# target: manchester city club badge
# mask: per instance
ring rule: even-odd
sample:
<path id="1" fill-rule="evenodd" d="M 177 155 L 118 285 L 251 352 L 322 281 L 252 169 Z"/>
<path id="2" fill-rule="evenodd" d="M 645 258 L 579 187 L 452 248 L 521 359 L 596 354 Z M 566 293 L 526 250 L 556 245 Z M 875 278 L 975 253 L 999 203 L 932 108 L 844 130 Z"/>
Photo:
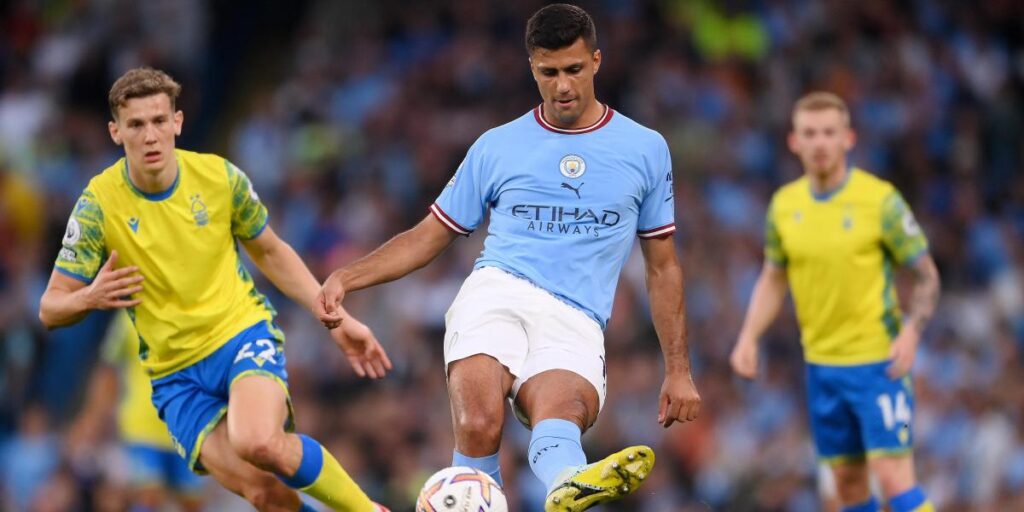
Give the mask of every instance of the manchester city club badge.
<path id="1" fill-rule="evenodd" d="M 586 164 L 582 157 L 574 154 L 570 154 L 563 157 L 559 163 L 559 169 L 562 175 L 568 178 L 573 179 L 581 177 L 586 172 Z"/>

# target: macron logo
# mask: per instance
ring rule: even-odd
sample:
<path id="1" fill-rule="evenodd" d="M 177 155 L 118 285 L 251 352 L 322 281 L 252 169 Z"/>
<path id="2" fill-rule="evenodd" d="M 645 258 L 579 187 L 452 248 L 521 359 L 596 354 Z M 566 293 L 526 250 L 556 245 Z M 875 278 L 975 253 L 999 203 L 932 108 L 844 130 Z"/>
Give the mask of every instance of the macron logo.
<path id="1" fill-rule="evenodd" d="M 131 229 L 133 233 L 137 233 L 139 225 L 140 220 L 136 217 L 133 217 L 128 220 L 128 224 Z"/>

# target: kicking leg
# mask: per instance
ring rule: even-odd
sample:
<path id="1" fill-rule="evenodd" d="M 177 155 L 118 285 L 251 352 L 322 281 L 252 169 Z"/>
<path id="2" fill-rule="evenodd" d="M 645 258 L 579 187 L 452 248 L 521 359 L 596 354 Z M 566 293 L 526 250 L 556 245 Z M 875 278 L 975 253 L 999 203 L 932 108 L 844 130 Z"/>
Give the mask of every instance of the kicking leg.
<path id="1" fill-rule="evenodd" d="M 598 399 L 596 390 L 582 377 L 566 370 L 550 370 L 532 377 L 523 384 L 516 398 L 517 404 L 530 420 L 533 427 L 528 457 L 530 465 L 536 475 L 550 491 L 554 485 L 558 476 L 568 469 L 574 470 L 586 464 L 586 457 L 581 446 L 581 434 L 597 419 Z"/>
<path id="2" fill-rule="evenodd" d="M 581 433 L 596 421 L 600 406 L 598 393 L 591 382 L 576 373 L 565 370 L 548 370 L 529 378 L 519 390 L 516 400 L 533 425 L 529 456 L 530 466 L 550 491 L 545 504 L 545 511 L 579 512 L 599 504 L 617 500 L 635 491 L 653 468 L 655 458 L 652 449 L 644 446 L 630 447 L 588 466 L 580 442 Z"/>

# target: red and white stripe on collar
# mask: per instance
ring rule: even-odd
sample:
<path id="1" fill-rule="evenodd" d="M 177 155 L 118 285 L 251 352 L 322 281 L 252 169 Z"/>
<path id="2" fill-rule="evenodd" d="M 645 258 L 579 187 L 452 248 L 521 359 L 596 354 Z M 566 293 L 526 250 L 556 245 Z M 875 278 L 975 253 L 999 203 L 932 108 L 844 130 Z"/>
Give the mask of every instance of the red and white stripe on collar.
<path id="1" fill-rule="evenodd" d="M 606 125 L 612 118 L 614 114 L 614 110 L 603 104 L 604 112 L 597 122 L 587 127 L 572 129 L 567 129 L 556 127 L 545 120 L 543 113 L 543 103 L 534 109 L 534 116 L 539 125 L 552 132 L 563 134 L 582 134 L 595 131 Z"/>

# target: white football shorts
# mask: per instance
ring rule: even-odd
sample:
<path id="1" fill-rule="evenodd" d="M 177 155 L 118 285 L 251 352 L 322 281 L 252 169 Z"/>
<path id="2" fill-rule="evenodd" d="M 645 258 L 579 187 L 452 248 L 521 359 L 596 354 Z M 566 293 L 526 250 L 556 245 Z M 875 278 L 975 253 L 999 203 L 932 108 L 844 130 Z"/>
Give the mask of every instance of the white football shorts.
<path id="1" fill-rule="evenodd" d="M 591 383 L 597 392 L 602 408 L 606 397 L 606 369 L 603 331 L 596 321 L 581 310 L 571 306 L 530 282 L 494 267 L 484 267 L 473 271 L 466 280 L 445 316 L 446 326 L 444 353 L 446 372 L 451 363 L 477 354 L 489 355 L 508 368 L 515 378 L 510 399 L 519 419 L 529 426 L 513 402 L 523 382 L 547 370 L 562 369 L 576 373 Z"/>

